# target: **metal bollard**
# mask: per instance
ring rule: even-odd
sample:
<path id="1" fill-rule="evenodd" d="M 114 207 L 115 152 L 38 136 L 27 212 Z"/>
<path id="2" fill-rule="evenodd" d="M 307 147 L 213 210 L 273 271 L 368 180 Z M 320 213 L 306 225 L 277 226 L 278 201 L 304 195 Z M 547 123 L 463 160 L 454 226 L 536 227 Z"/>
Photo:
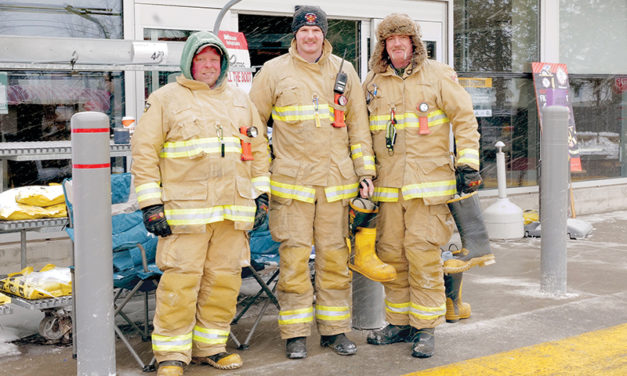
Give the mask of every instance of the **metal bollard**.
<path id="1" fill-rule="evenodd" d="M 569 111 L 567 107 L 561 106 L 548 106 L 543 109 L 543 120 L 541 140 L 541 171 L 540 192 L 541 224 L 541 290 L 548 293 L 562 295 L 566 293 L 567 255 L 567 231 L 569 170 L 568 151 L 568 123 Z"/>
<path id="2" fill-rule="evenodd" d="M 353 282 L 352 286 L 353 290 L 352 299 L 353 303 L 352 322 L 352 327 L 359 330 L 376 329 L 382 328 L 385 324 L 384 305 L 384 290 L 382 284 L 371 280 L 354 271 L 353 276 Z"/>
<path id="3" fill-rule="evenodd" d="M 74 249 L 75 269 L 75 283 L 74 288 L 76 331 L 73 338 L 77 341 L 77 375 L 116 375 L 113 295 L 111 197 L 110 170 L 109 119 L 105 114 L 97 112 L 82 112 L 74 115 L 71 119 L 73 217 L 75 233 Z"/>

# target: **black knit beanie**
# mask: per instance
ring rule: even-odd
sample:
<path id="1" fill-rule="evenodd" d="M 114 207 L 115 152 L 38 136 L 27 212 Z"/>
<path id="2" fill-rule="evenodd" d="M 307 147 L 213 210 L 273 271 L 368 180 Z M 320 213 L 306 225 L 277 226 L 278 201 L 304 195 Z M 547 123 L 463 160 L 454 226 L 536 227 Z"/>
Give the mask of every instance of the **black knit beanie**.
<path id="1" fill-rule="evenodd" d="M 318 26 L 322 31 L 324 36 L 326 36 L 328 30 L 327 15 L 320 7 L 316 6 L 303 6 L 297 5 L 295 7 L 295 11 L 292 23 L 292 32 L 295 33 L 303 26 Z"/>

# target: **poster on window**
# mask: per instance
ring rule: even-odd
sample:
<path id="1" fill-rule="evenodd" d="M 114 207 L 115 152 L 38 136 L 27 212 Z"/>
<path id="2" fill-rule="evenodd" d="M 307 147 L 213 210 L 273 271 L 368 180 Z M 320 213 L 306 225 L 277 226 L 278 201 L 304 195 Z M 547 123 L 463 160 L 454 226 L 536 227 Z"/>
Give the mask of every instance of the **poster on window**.
<path id="1" fill-rule="evenodd" d="M 532 62 L 533 79 L 535 91 L 540 127 L 542 127 L 542 110 L 545 106 L 556 105 L 566 106 L 569 110 L 568 131 L 568 141 L 570 161 L 570 172 L 581 172 L 582 170 L 578 144 L 577 143 L 574 117 L 572 105 L 569 99 L 569 84 L 566 64 L 536 62 Z"/>
<path id="2" fill-rule="evenodd" d="M 252 84 L 253 70 L 251 69 L 250 56 L 246 39 L 243 33 L 239 32 L 223 31 L 219 31 L 219 37 L 225 45 L 230 55 L 230 68 L 228 74 L 228 82 L 233 86 L 238 87 L 248 93 L 250 91 Z"/>

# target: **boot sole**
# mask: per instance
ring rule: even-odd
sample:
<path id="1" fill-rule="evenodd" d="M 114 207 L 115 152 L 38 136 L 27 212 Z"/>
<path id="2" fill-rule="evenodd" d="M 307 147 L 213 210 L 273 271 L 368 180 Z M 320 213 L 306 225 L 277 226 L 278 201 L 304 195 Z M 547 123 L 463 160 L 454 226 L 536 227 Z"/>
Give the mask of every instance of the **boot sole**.
<path id="1" fill-rule="evenodd" d="M 457 259 L 451 259 L 444 262 L 443 268 L 443 272 L 448 274 L 452 274 L 459 273 L 466 271 L 475 266 L 481 266 L 481 267 L 493 264 L 495 263 L 495 258 L 493 254 L 488 254 L 483 256 L 482 256 L 465 261 Z"/>
<path id="2" fill-rule="evenodd" d="M 396 279 L 396 276 L 390 278 L 384 279 L 374 278 L 367 275 L 364 271 L 352 264 L 349 264 L 349 268 L 354 271 L 358 273 L 371 280 L 378 282 L 390 282 Z"/>
<path id="3" fill-rule="evenodd" d="M 236 369 L 240 368 L 243 364 L 244 363 L 235 363 L 227 365 L 220 365 L 217 363 L 208 358 L 203 358 L 202 360 L 196 359 L 192 359 L 192 362 L 196 364 L 206 364 L 210 365 L 215 368 L 223 370 L 229 370 Z"/>

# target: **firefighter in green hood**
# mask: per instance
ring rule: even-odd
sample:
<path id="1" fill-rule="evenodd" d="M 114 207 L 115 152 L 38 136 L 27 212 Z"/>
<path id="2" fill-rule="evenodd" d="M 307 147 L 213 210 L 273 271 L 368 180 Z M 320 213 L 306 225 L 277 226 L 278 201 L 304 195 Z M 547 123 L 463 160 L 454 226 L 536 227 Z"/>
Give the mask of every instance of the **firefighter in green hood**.
<path id="1" fill-rule="evenodd" d="M 228 52 L 221 41 L 211 32 L 197 32 L 190 36 L 184 46 L 181 59 L 182 74 L 175 81 L 151 93 L 132 139 L 133 173 L 139 203 L 147 230 L 159 236 L 156 261 L 163 273 L 157 290 L 152 347 L 159 366 L 158 375 L 182 375 L 184 367 L 191 361 L 223 369 L 235 369 L 243 365 L 240 356 L 226 352 L 226 345 L 241 283 L 241 267 L 250 261 L 246 231 L 252 229 L 256 211 L 256 199 L 269 191 L 269 160 L 265 125 L 260 121 L 257 110 L 244 92 L 226 85 L 226 77 L 229 66 Z M 251 143 L 253 159 L 242 158 L 242 142 Z M 257 135 L 242 135 L 240 128 L 256 127 Z"/>

